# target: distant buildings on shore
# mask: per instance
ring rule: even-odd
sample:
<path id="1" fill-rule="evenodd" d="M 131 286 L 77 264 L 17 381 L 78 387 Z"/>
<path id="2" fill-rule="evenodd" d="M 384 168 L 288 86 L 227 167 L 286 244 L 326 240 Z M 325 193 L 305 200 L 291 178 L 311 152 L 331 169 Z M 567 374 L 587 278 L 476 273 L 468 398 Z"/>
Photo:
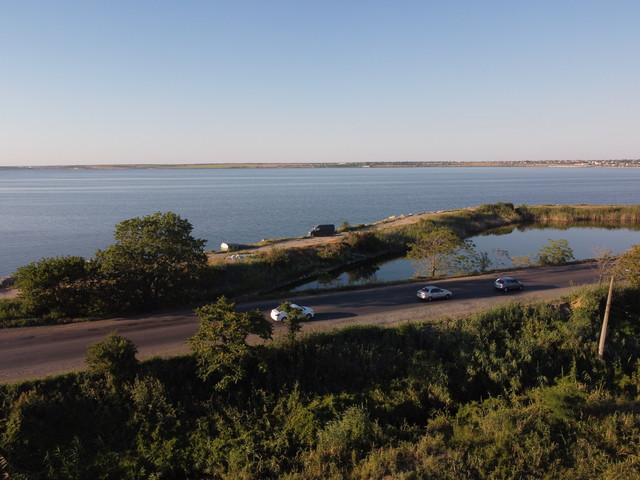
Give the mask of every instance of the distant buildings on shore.
<path id="1" fill-rule="evenodd" d="M 541 160 L 509 161 L 480 161 L 476 162 L 460 161 L 390 162 L 358 162 L 316 163 L 219 163 L 197 164 L 153 164 L 73 165 L 14 167 L 0 165 L 0 169 L 89 169 L 98 170 L 121 169 L 201 169 L 242 168 L 383 168 L 434 167 L 616 167 L 627 168 L 640 167 L 640 159 L 622 159 L 620 160 Z"/>
<path id="2" fill-rule="evenodd" d="M 454 161 L 404 162 L 359 162 L 325 163 L 299 164 L 300 167 L 328 168 L 347 167 L 379 168 L 402 167 L 640 167 L 640 159 L 626 159 L 624 160 L 545 160 L 541 161 L 537 160 L 517 161 L 482 161 L 474 162 L 462 161 L 458 162 Z M 283 165 L 291 167 L 293 165 Z"/>

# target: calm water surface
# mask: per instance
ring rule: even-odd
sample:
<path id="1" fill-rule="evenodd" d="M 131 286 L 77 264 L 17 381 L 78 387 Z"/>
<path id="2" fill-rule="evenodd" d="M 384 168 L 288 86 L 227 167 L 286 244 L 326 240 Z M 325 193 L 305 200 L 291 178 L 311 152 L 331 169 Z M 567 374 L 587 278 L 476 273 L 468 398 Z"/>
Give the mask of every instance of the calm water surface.
<path id="1" fill-rule="evenodd" d="M 427 168 L 231 169 L 169 170 L 0 170 L 0 277 L 12 273 L 16 267 L 46 257 L 69 255 L 92 256 L 96 251 L 113 243 L 114 225 L 123 220 L 156 212 L 174 211 L 191 222 L 194 236 L 207 240 L 207 249 L 216 250 L 222 242 L 254 243 L 264 238 L 298 237 L 305 234 L 313 225 L 321 223 L 370 223 L 395 215 L 460 208 L 501 201 L 517 204 L 640 204 L 640 169 L 606 168 L 515 168 L 473 167 L 447 168 Z"/>
<path id="2" fill-rule="evenodd" d="M 496 250 L 505 251 L 511 257 L 537 254 L 541 247 L 549 245 L 549 240 L 567 240 L 576 260 L 582 260 L 596 257 L 598 250 L 611 251 L 614 255 L 623 253 L 633 245 L 640 244 L 640 230 L 592 228 L 571 228 L 565 229 L 543 228 L 514 230 L 510 233 L 497 235 L 493 234 L 471 237 L 477 252 L 486 252 L 493 263 L 488 269 L 498 268 L 496 264 L 500 261 L 500 268 L 508 268 L 513 266 L 507 257 L 498 259 Z M 294 291 L 324 288 L 334 288 L 343 286 L 364 285 L 372 283 L 405 280 L 415 276 L 415 264 L 406 258 L 398 258 L 377 264 L 369 265 L 346 272 L 325 275 L 318 279 L 296 287 Z"/>

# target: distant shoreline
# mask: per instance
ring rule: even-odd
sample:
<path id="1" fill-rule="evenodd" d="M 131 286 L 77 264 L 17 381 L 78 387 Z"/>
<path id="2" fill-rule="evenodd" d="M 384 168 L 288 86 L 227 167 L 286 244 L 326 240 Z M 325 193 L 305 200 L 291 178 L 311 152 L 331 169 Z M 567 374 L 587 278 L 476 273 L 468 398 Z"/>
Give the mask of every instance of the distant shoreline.
<path id="1" fill-rule="evenodd" d="M 640 168 L 640 159 L 625 159 L 621 160 L 559 160 L 529 161 L 503 161 L 471 162 L 464 161 L 414 162 L 350 162 L 328 163 L 214 163 L 192 164 L 126 164 L 80 165 L 32 166 L 0 166 L 0 170 L 105 170 L 146 169 L 238 169 L 291 168 L 395 168 L 468 167 L 570 167 L 581 168 L 606 167 L 629 168 Z"/>

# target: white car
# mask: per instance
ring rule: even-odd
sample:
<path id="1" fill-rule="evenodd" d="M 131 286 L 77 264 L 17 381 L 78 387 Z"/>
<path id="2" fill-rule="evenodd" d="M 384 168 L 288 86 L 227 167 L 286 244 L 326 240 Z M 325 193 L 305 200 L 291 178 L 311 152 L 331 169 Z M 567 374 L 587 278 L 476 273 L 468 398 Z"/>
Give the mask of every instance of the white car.
<path id="1" fill-rule="evenodd" d="M 422 300 L 427 301 L 443 298 L 448 299 L 452 297 L 452 292 L 448 290 L 433 286 L 427 286 L 422 288 L 417 292 L 417 296 Z"/>
<path id="2" fill-rule="evenodd" d="M 291 304 L 291 308 L 299 310 L 303 315 L 305 320 L 308 320 L 314 317 L 314 311 L 312 308 L 305 306 L 300 306 L 296 304 Z M 284 321 L 287 317 L 286 312 L 282 311 L 277 308 L 273 308 L 270 315 L 273 320 L 278 321 Z"/>

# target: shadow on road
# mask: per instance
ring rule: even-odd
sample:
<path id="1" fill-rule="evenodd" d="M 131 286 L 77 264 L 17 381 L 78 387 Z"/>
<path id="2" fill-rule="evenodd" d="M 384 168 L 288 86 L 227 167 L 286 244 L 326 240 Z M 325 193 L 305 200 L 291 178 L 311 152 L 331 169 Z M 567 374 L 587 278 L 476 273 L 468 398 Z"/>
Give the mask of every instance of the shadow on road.
<path id="1" fill-rule="evenodd" d="M 316 314 L 311 322 L 316 321 L 333 320 L 351 318 L 357 317 L 358 315 L 354 313 L 350 312 L 343 311 L 341 312 L 332 311 L 328 312 L 324 312 L 321 314 Z"/>

